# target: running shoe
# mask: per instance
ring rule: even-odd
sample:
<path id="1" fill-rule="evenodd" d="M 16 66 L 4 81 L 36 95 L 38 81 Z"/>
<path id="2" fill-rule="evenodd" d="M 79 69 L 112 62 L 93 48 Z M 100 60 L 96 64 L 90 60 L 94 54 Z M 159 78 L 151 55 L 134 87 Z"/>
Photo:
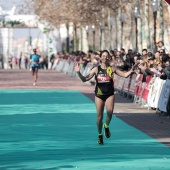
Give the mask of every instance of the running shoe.
<path id="1" fill-rule="evenodd" d="M 98 138 L 98 143 L 99 145 L 103 145 L 104 144 L 103 139 L 103 135 L 99 135 Z"/>
<path id="2" fill-rule="evenodd" d="M 103 126 L 105 130 L 105 136 L 106 138 L 110 138 L 111 134 L 109 129 L 109 125 L 108 127 L 105 123 Z"/>
<path id="3" fill-rule="evenodd" d="M 33 84 L 35 87 L 36 83 L 36 82 L 34 82 Z"/>

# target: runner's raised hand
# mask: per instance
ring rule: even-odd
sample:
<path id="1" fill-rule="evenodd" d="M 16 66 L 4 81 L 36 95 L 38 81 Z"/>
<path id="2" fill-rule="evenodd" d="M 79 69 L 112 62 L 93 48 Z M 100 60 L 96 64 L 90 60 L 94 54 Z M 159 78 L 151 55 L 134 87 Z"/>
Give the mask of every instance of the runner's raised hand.
<path id="1" fill-rule="evenodd" d="M 74 68 L 77 73 L 78 71 L 79 73 L 80 69 L 78 62 L 74 62 Z"/>

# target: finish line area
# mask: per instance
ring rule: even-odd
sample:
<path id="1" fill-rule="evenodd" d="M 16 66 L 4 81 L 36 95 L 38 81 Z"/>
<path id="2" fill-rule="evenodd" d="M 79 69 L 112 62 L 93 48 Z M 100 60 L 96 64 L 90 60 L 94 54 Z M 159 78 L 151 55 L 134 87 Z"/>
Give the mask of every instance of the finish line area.
<path id="1" fill-rule="evenodd" d="M 1 135 L 0 142 L 0 168 L 5 170 L 24 169 L 32 170 L 36 169 L 41 170 L 77 169 L 84 170 L 90 169 L 95 170 L 100 169 L 105 170 L 117 170 L 122 169 L 129 170 L 133 169 L 148 170 L 152 170 L 169 169 L 170 149 L 166 146 L 137 129 L 129 125 L 114 115 L 110 127 L 112 135 L 110 139 L 104 138 L 104 146 L 97 145 L 97 143 L 96 111 L 94 102 L 78 91 L 74 90 L 33 90 L 29 89 L 15 90 L 6 90 L 4 89 L 0 91 L 1 100 L 0 105 L 0 131 Z"/>

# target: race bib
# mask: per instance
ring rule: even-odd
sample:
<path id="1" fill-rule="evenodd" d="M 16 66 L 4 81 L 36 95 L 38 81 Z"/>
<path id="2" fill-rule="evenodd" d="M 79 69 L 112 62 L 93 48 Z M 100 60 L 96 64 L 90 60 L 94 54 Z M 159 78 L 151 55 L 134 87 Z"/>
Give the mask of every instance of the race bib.
<path id="1" fill-rule="evenodd" d="M 108 76 L 99 76 L 98 78 L 97 76 L 98 83 L 103 83 L 110 82 L 110 77 Z"/>

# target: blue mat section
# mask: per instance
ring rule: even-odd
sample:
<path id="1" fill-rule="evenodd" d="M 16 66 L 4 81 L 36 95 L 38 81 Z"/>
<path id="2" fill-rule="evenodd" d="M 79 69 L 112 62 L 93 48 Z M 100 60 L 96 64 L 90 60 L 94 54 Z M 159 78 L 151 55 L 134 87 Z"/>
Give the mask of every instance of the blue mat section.
<path id="1" fill-rule="evenodd" d="M 0 170 L 16 170 L 20 169 L 29 170 L 69 170 L 73 169 L 86 170 L 117 170 L 121 169 L 128 170 L 151 170 L 170 169 L 170 149 L 162 144 L 136 129 L 130 126 L 114 116 L 111 123 L 110 128 L 113 136 L 109 139 L 104 139 L 105 145 L 101 146 L 97 144 L 96 109 L 93 102 L 82 94 L 76 91 L 57 91 L 51 90 L 47 91 L 37 90 L 0 90 L 0 163 Z"/>

